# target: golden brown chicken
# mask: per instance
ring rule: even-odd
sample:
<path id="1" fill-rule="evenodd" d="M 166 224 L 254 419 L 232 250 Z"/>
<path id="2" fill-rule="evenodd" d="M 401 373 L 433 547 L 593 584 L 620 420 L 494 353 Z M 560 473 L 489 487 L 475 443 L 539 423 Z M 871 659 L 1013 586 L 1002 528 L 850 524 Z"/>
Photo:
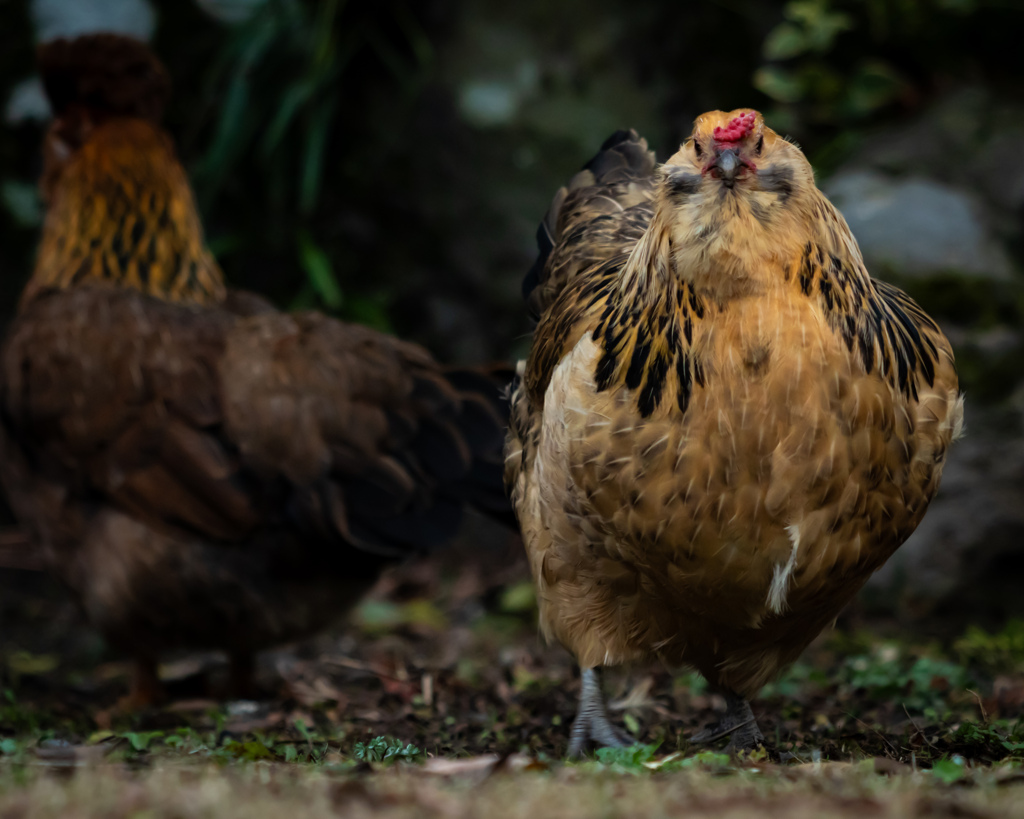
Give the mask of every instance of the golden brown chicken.
<path id="1" fill-rule="evenodd" d="M 870 277 L 844 219 L 816 188 L 811 167 L 799 149 L 770 130 L 756 111 L 711 112 L 698 118 L 691 138 L 661 168 L 636 133 L 619 132 L 556 199 L 540 231 L 541 257 L 525 283 L 526 294 L 540 321 L 513 400 L 505 469 L 538 591 L 542 631 L 571 650 L 582 668 L 582 692 L 568 750 L 578 755 L 589 741 L 615 746 L 630 739 L 607 719 L 598 669 L 654 659 L 693 666 L 725 697 L 728 709 L 722 723 L 694 739 L 731 734 L 732 747 L 751 747 L 762 739 L 747 700 L 799 654 L 917 526 L 937 488 L 949 444 L 962 432 L 962 404 L 950 345 L 934 322 L 902 291 Z"/>
<path id="2" fill-rule="evenodd" d="M 39 53 L 44 79 L 56 116 L 47 138 L 44 192 L 48 207 L 37 264 L 0 359 L 0 471 L 18 518 L 32 530 L 51 569 L 69 586 L 96 627 L 139 660 L 132 701 L 141 706 L 160 694 L 155 665 L 159 654 L 174 647 L 218 648 L 230 653 L 237 688 L 244 687 L 254 651 L 316 631 L 352 606 L 387 564 L 452 538 L 468 501 L 500 514 L 508 508 L 501 486 L 503 424 L 498 386 L 470 371 L 447 373 L 420 347 L 312 312 L 284 315 L 257 297 L 227 290 L 220 270 L 206 247 L 189 184 L 159 120 L 169 86 L 164 69 L 142 43 L 109 34 L 50 43 Z"/>

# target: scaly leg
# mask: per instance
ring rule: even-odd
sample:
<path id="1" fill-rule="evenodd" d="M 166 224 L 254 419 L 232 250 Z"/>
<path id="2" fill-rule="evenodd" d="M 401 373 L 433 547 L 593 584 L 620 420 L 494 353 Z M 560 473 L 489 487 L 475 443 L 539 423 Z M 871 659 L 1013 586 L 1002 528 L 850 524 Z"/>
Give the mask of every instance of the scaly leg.
<path id="1" fill-rule="evenodd" d="M 579 758 L 591 742 L 599 746 L 616 747 L 625 747 L 637 741 L 624 731 L 610 722 L 601 685 L 600 668 L 583 668 L 581 672 L 581 689 L 577 715 L 571 727 L 568 754 L 570 758 Z"/>
<path id="2" fill-rule="evenodd" d="M 727 705 L 726 715 L 720 720 L 708 726 L 690 738 L 690 744 L 706 744 L 730 734 L 730 739 L 726 751 L 751 750 L 763 744 L 764 739 L 749 704 L 743 697 L 729 690 L 721 690 Z"/>

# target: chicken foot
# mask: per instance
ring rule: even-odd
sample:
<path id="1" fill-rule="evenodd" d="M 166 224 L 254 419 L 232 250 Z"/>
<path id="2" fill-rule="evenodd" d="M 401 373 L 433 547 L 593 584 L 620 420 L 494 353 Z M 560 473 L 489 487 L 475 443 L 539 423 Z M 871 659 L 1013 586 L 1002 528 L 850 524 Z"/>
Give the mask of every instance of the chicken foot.
<path id="1" fill-rule="evenodd" d="M 627 733 L 610 722 L 608 715 L 604 695 L 602 690 L 600 668 L 581 668 L 581 688 L 577 715 L 571 727 L 568 757 L 575 758 L 581 757 L 585 749 L 591 743 L 607 747 L 624 747 L 634 744 L 636 740 Z"/>
<path id="2" fill-rule="evenodd" d="M 762 744 L 764 740 L 748 701 L 734 692 L 724 689 L 722 693 L 726 701 L 727 709 L 725 716 L 720 720 L 707 726 L 690 738 L 690 744 L 706 744 L 725 736 L 731 736 L 725 751 L 751 750 Z"/>

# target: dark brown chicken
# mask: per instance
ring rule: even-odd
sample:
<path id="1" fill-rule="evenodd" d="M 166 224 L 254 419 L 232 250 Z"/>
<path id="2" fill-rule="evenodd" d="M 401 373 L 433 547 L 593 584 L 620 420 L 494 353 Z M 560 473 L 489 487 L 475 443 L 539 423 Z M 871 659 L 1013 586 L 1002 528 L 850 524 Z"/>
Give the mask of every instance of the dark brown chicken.
<path id="1" fill-rule="evenodd" d="M 591 741 L 614 746 L 631 740 L 608 720 L 599 681 L 600 667 L 653 660 L 693 666 L 724 695 L 729 709 L 723 723 L 700 738 L 731 734 L 734 747 L 750 747 L 762 739 L 747 701 L 805 648 L 917 526 L 938 486 L 948 447 L 961 433 L 963 409 L 950 345 L 938 327 L 904 292 L 870 277 L 845 220 L 815 186 L 812 169 L 799 149 L 767 128 L 757 111 L 705 113 L 678 152 L 660 167 L 636 133 L 619 132 L 556 199 L 540 231 L 541 256 L 526 283 L 526 296 L 540 320 L 513 402 L 506 471 L 537 587 L 542 631 L 571 649 L 583 669 L 580 705 L 569 748 L 576 755 Z"/>
<path id="2" fill-rule="evenodd" d="M 154 665 L 160 653 L 179 646 L 226 650 L 240 687 L 258 649 L 317 631 L 351 607 L 387 564 L 449 540 L 457 531 L 467 501 L 500 515 L 509 509 L 501 488 L 502 421 L 498 386 L 482 373 L 445 371 L 420 347 L 312 312 L 284 315 L 256 296 L 230 291 L 204 241 L 192 194 L 169 137 L 158 124 L 170 84 L 163 68 L 143 44 L 119 36 L 99 35 L 45 45 L 39 59 L 55 118 L 46 140 L 43 188 L 48 209 L 36 267 L 2 351 L 0 469 L 15 512 L 34 534 L 49 566 L 73 591 L 91 621 L 113 642 L 139 659 L 133 704 L 150 702 L 160 693 Z"/>

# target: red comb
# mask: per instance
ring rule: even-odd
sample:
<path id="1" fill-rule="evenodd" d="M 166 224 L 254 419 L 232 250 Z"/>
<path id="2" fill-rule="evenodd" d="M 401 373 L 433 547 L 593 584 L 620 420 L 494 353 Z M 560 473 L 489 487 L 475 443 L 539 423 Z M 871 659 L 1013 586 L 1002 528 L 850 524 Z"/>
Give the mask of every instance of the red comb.
<path id="1" fill-rule="evenodd" d="M 747 112 L 734 117 L 725 128 L 716 126 L 713 132 L 713 137 L 715 141 L 722 142 L 737 142 L 750 133 L 753 129 L 756 117 L 754 112 Z"/>

